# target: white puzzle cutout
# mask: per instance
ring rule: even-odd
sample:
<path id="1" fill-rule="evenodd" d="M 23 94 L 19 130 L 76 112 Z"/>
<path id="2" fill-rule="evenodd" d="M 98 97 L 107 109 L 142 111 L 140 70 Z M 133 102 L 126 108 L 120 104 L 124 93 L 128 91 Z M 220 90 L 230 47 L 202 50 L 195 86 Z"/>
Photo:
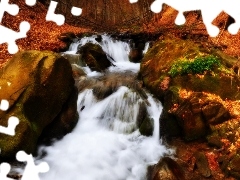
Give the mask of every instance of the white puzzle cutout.
<path id="1" fill-rule="evenodd" d="M 61 25 L 63 25 L 65 21 L 65 17 L 63 15 L 59 14 L 55 14 L 55 10 L 57 6 L 58 2 L 54 1 L 51 1 L 48 9 L 46 17 L 46 21 L 52 21 L 56 23 L 56 24 L 60 26 Z"/>
<path id="2" fill-rule="evenodd" d="M 34 6 L 36 4 L 36 0 L 25 0 L 25 3 L 29 6 Z"/>
<path id="3" fill-rule="evenodd" d="M 2 133 L 8 135 L 13 136 L 15 135 L 15 131 L 16 127 L 19 123 L 19 119 L 17 117 L 13 116 L 11 116 L 8 120 L 8 127 L 4 127 L 0 125 L 0 133 Z M 0 109 L 1 110 L 6 111 L 9 107 L 9 102 L 6 100 L 1 100 Z"/>
<path id="4" fill-rule="evenodd" d="M 8 51 L 10 54 L 14 54 L 18 52 L 18 46 L 16 44 L 16 40 L 19 39 L 27 37 L 27 33 L 30 29 L 30 24 L 28 22 L 24 21 L 20 23 L 20 32 L 16 32 L 4 26 L 0 25 L 0 44 L 5 43 L 9 44 L 8 45 Z"/>
<path id="5" fill-rule="evenodd" d="M 0 25 L 0 44 L 5 43 L 9 44 L 8 45 L 8 52 L 11 54 L 13 54 L 17 52 L 18 51 L 18 47 L 16 44 L 16 40 L 19 39 L 26 37 L 26 35 L 30 28 L 30 24 L 29 23 L 24 21 L 25 22 L 21 22 L 20 27 L 20 32 L 16 32 L 4 26 Z M 14 16 L 16 16 L 17 15 L 19 11 L 19 7 L 17 5 L 13 4 L 9 4 L 9 0 L 1 0 L 0 5 L 0 24 L 2 21 L 2 19 L 5 12 L 6 12 Z M 36 0 L 26 0 L 27 3 L 30 4 L 34 4 L 32 3 L 37 1 Z M 29 2 L 31 1 L 31 3 Z"/>
<path id="6" fill-rule="evenodd" d="M 2 19 L 5 12 L 6 12 L 14 16 L 15 16 L 17 15 L 19 11 L 19 7 L 17 5 L 13 4 L 9 4 L 9 0 L 1 0 L 0 5 L 0 22 L 2 22 Z"/>
<path id="7" fill-rule="evenodd" d="M 14 179 L 7 177 L 7 175 L 10 171 L 11 167 L 9 163 L 1 163 L 0 166 L 0 180 L 14 180 Z"/>
<path id="8" fill-rule="evenodd" d="M 77 7 L 74 7 L 74 5 L 71 9 L 71 14 L 75 16 L 80 16 L 82 12 L 82 9 Z"/>
<path id="9" fill-rule="evenodd" d="M 63 25 L 65 21 L 65 17 L 61 14 L 55 14 L 55 11 L 57 7 L 58 3 L 59 2 L 53 1 L 50 2 L 50 3 L 46 17 L 47 22 L 48 21 L 52 21 L 56 23 L 56 24 L 60 26 L 61 25 Z M 74 7 L 74 5 L 71 9 L 71 14 L 75 16 L 80 16 L 82 12 L 82 9 L 77 7 Z"/>
<path id="10" fill-rule="evenodd" d="M 23 151 L 19 151 L 16 155 L 16 159 L 21 162 L 27 162 L 23 175 L 21 180 L 40 180 L 39 175 L 39 173 L 44 173 L 49 171 L 49 166 L 46 162 L 42 162 L 38 165 L 35 165 L 33 157 L 31 154 L 29 155 Z"/>

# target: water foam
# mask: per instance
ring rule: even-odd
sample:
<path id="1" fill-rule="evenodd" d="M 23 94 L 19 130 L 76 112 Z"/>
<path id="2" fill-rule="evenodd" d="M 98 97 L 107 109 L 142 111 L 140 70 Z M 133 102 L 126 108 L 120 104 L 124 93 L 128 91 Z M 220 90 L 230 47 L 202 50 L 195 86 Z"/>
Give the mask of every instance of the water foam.
<path id="1" fill-rule="evenodd" d="M 140 135 L 138 130 L 128 134 L 125 130 L 125 125 L 120 124 L 120 128 L 109 128 L 109 124 L 100 122 L 103 121 L 107 121 L 106 115 L 112 120 L 116 119 L 120 119 L 120 116 L 126 116 L 130 119 L 128 124 L 134 124 L 136 113 L 138 113 L 136 105 L 122 101 L 123 97 L 126 93 L 133 98 L 131 103 L 143 101 L 133 97 L 135 93 L 126 87 L 120 87 L 118 91 L 101 101 L 96 100 L 91 89 L 86 90 L 78 95 L 78 109 L 80 109 L 84 106 L 83 110 L 79 112 L 80 117 L 79 122 L 73 132 L 67 135 L 61 140 L 48 147 L 41 147 L 47 152 L 47 156 L 42 159 L 50 164 L 50 171 L 40 176 L 42 180 L 50 180 L 54 179 L 63 180 L 73 180 L 77 179 L 86 180 L 100 180 L 104 179 L 111 180 L 120 180 L 124 179 L 129 180 L 144 180 L 146 175 L 147 166 L 151 164 L 157 163 L 160 157 L 167 153 L 171 153 L 171 150 L 160 144 L 158 135 L 159 129 L 157 123 L 161 109 L 161 104 L 155 100 L 149 95 L 148 101 L 152 105 L 148 107 L 149 115 L 154 119 L 155 122 L 154 137 L 147 137 Z M 106 108 L 113 108 L 111 114 Z M 126 112 L 122 112 L 124 107 Z"/>

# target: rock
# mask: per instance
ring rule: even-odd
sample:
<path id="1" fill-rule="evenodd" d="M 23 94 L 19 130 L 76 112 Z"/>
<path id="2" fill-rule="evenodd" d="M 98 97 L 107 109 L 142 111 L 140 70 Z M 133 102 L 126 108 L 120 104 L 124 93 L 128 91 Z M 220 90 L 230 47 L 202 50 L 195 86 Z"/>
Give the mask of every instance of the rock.
<path id="1" fill-rule="evenodd" d="M 235 154 L 233 158 L 231 160 L 228 166 L 229 173 L 234 177 L 238 179 L 240 179 L 240 154 Z"/>
<path id="2" fill-rule="evenodd" d="M 131 49 L 129 55 L 129 59 L 130 61 L 135 63 L 139 63 L 143 57 L 143 53 L 141 49 L 136 48 L 132 48 L 134 49 Z"/>
<path id="3" fill-rule="evenodd" d="M 207 158 L 204 152 L 197 152 L 195 155 L 196 161 L 196 165 L 198 170 L 201 174 L 202 176 L 206 177 L 210 177 L 211 175 L 211 170 L 210 170 Z"/>
<path id="4" fill-rule="evenodd" d="M 74 40 L 75 39 L 77 38 L 75 34 L 72 32 L 65 32 L 67 33 L 63 33 L 58 36 L 58 39 L 62 41 L 66 44 L 64 48 L 60 50 L 63 51 L 61 52 L 68 50 L 70 45 Z"/>
<path id="5" fill-rule="evenodd" d="M 82 68 L 74 64 L 71 65 L 74 79 L 78 79 L 83 76 L 86 76 L 86 74 Z"/>
<path id="6" fill-rule="evenodd" d="M 86 74 L 82 68 L 80 67 L 85 67 L 86 65 L 84 61 L 83 63 L 83 61 L 80 54 L 69 54 L 63 53 L 62 56 L 68 60 L 72 67 L 73 75 L 74 79 L 78 79 L 82 76 L 85 76 Z"/>
<path id="7" fill-rule="evenodd" d="M 168 157 L 164 157 L 155 165 L 149 168 L 148 169 L 148 178 L 146 179 L 151 180 L 185 180 L 185 177 L 182 169 L 178 164 L 177 162 L 172 159 Z"/>
<path id="8" fill-rule="evenodd" d="M 222 123 L 231 118 L 229 111 L 222 103 L 226 98 L 230 100 L 240 100 L 240 94 L 237 89 L 240 85 L 240 78 L 235 74 L 231 68 L 236 64 L 237 60 L 229 57 L 222 53 L 213 49 L 207 49 L 199 44 L 189 40 L 172 39 L 167 37 L 166 39 L 157 41 L 148 51 L 142 59 L 140 69 L 140 77 L 143 81 L 144 86 L 163 102 L 163 110 L 160 119 L 161 130 L 160 135 L 169 137 L 174 136 L 182 136 L 188 140 L 192 140 L 204 137 L 209 133 L 210 126 Z M 217 69 L 217 63 L 210 69 L 206 70 L 201 73 L 197 71 L 199 66 L 205 65 L 199 61 L 195 66 L 189 66 L 182 64 L 181 67 L 173 66 L 175 62 L 193 62 L 191 61 L 197 57 L 202 57 L 205 63 L 204 57 L 205 58 L 215 57 L 220 65 Z M 172 75 L 169 70 L 176 71 L 185 70 L 190 67 L 194 68 L 182 74 Z M 219 96 L 221 100 L 212 99 L 212 97 L 207 95 Z M 200 73 L 192 73 L 196 71 Z"/>
<path id="9" fill-rule="evenodd" d="M 68 60 L 70 64 L 75 64 L 79 66 L 83 66 L 82 67 L 86 66 L 85 62 L 83 62 L 83 61 L 80 54 L 69 54 L 63 53 L 62 56 Z"/>
<path id="10" fill-rule="evenodd" d="M 39 138 L 39 142 L 42 143 L 47 144 L 51 143 L 52 140 L 60 139 L 65 135 L 73 130 L 77 123 L 79 118 L 79 116 L 77 112 L 77 106 L 78 92 L 76 86 L 72 91 L 67 101 L 63 106 L 61 111 L 54 119 L 51 123 L 44 128 L 42 133 L 40 137 Z"/>
<path id="11" fill-rule="evenodd" d="M 91 70 L 95 71 L 99 71 L 99 72 L 104 70 L 111 66 L 112 64 L 109 60 L 106 54 L 99 45 L 90 43 L 88 43 L 81 47 L 80 47 L 77 53 L 81 54 L 82 56 L 83 61 L 88 65 Z"/>
<path id="12" fill-rule="evenodd" d="M 65 32 L 67 33 L 63 33 L 58 36 L 58 39 L 64 42 L 69 43 L 73 42 L 74 39 L 77 38 L 75 34 L 71 32 Z"/>
<path id="13" fill-rule="evenodd" d="M 98 42 L 102 42 L 102 36 L 101 35 L 96 35 L 98 36 L 94 39 Z"/>
<path id="14" fill-rule="evenodd" d="M 194 74 L 189 73 L 185 75 L 177 76 L 171 79 L 171 83 L 170 87 L 175 87 L 182 88 L 198 92 L 204 91 L 205 92 L 213 93 L 219 96 L 224 99 L 226 98 L 231 99 L 240 99 L 240 94 L 236 92 L 238 92 L 238 88 L 240 81 L 238 77 L 232 70 L 228 68 L 227 64 L 232 63 L 236 63 L 238 60 L 230 61 L 222 53 L 217 53 L 213 50 L 208 50 L 200 46 L 201 45 L 189 40 L 168 39 L 156 42 L 153 46 L 145 55 L 141 63 L 140 71 L 144 84 L 148 88 L 155 94 L 159 97 L 164 96 L 163 91 L 159 87 L 165 76 L 169 76 L 169 72 L 174 62 L 175 62 L 183 57 L 190 60 L 196 57 L 204 57 L 210 55 L 217 57 L 220 61 L 223 67 L 223 71 L 219 71 L 219 69 L 213 69 L 214 75 L 210 73 L 206 73 L 201 76 Z"/>
<path id="15" fill-rule="evenodd" d="M 148 117 L 146 117 L 143 121 L 139 128 L 140 133 L 143 135 L 148 136 L 152 136 L 154 128 L 153 125 L 154 127 L 153 119 Z"/>
<path id="16" fill-rule="evenodd" d="M 219 136 L 215 134 L 212 134 L 208 136 L 207 139 L 208 143 L 210 146 L 214 146 L 218 148 L 221 148 L 223 146 L 223 142 L 222 144 L 221 140 L 220 136 Z"/>
<path id="17" fill-rule="evenodd" d="M 185 102 L 181 103 L 177 109 L 174 113 L 174 114 L 177 118 L 179 124 L 182 129 L 183 134 L 185 139 L 188 140 L 194 140 L 205 136 L 207 131 L 207 127 L 202 117 L 201 113 L 197 112 L 196 114 L 191 108 L 191 105 L 189 101 L 187 99 Z"/>
<path id="18" fill-rule="evenodd" d="M 13 57 L 1 70 L 0 75 L 0 98 L 8 100 L 10 104 L 10 108 L 5 112 L 0 112 L 1 125 L 7 126 L 8 118 L 11 116 L 15 116 L 19 118 L 20 122 L 16 129 L 16 134 L 14 137 L 8 136 L 4 134 L 0 134 L 1 158 L 15 158 L 15 154 L 20 150 L 24 150 L 28 153 L 34 153 L 38 139 L 45 127 L 49 125 L 57 116 L 63 108 L 74 88 L 74 80 L 72 76 L 72 70 L 70 64 L 66 59 L 55 53 L 46 51 L 41 52 L 39 51 L 24 51 L 16 54 Z"/>
<path id="19" fill-rule="evenodd" d="M 203 107 L 202 110 L 203 114 L 205 118 L 209 124 L 214 125 L 219 124 L 231 118 L 229 111 L 220 103 L 216 102 L 212 102 Z"/>

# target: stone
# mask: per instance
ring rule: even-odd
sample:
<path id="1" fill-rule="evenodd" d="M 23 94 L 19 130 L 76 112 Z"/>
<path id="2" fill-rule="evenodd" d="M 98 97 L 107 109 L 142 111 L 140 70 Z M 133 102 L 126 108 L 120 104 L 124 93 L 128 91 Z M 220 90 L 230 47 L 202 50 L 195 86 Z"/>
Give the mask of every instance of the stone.
<path id="1" fill-rule="evenodd" d="M 16 129 L 16 135 L 13 137 L 2 134 L 0 136 L 1 158 L 15 158 L 15 154 L 20 150 L 23 150 L 27 153 L 32 153 L 35 151 L 38 139 L 42 133 L 45 127 L 49 125 L 59 114 L 73 91 L 74 85 L 74 80 L 72 76 L 72 70 L 71 66 L 67 60 L 59 55 L 59 54 L 47 51 L 23 51 L 14 55 L 1 70 L 0 75 L 0 99 L 6 99 L 9 101 L 10 107 L 8 111 L 4 112 L 0 112 L 0 121 L 1 125 L 6 126 L 7 120 L 10 116 L 15 116 L 19 118 L 20 122 Z"/>
<path id="2" fill-rule="evenodd" d="M 153 122 L 154 120 L 152 118 L 146 117 L 143 121 L 139 128 L 140 133 L 145 136 L 152 136 L 154 128 L 153 126 Z"/>
<path id="3" fill-rule="evenodd" d="M 198 170 L 201 174 L 202 176 L 206 177 L 210 177 L 211 175 L 211 170 L 210 170 L 207 158 L 204 152 L 197 152 L 195 155 L 196 161 L 196 165 Z"/>
<path id="4" fill-rule="evenodd" d="M 207 135 L 207 140 L 209 145 L 212 146 L 219 148 L 221 148 L 223 146 L 223 142 L 222 144 L 221 139 L 218 135 L 213 134 L 208 136 Z"/>
<path id="5" fill-rule="evenodd" d="M 185 180 L 185 176 L 182 169 L 176 161 L 169 157 L 163 157 L 157 164 L 152 166 L 148 168 L 148 180 L 177 180 L 182 179 L 180 180 Z"/>
<path id="6" fill-rule="evenodd" d="M 85 61 L 84 63 L 80 54 L 69 54 L 63 53 L 62 56 L 68 60 L 70 64 L 75 64 L 79 66 L 84 67 L 86 66 Z"/>
<path id="7" fill-rule="evenodd" d="M 229 173 L 234 177 L 238 179 L 240 178 L 240 154 L 235 154 L 233 158 L 231 160 L 228 166 Z"/>
<path id="8" fill-rule="evenodd" d="M 181 104 L 180 105 L 174 113 L 175 116 L 177 117 L 178 121 L 179 124 L 182 129 L 182 132 L 186 140 L 194 140 L 205 136 L 207 131 L 207 127 L 201 115 L 201 113 L 195 113 L 191 111 L 191 104 L 187 100 Z"/>
<path id="9" fill-rule="evenodd" d="M 81 54 L 83 61 L 88 65 L 90 69 L 94 71 L 98 71 L 100 72 L 104 70 L 105 70 L 113 64 L 109 61 L 109 60 L 106 54 L 100 46 L 96 44 L 88 43 L 81 47 L 80 46 L 77 53 L 80 54 Z"/>
<path id="10" fill-rule="evenodd" d="M 78 113 L 77 112 L 77 106 L 78 92 L 76 86 L 72 91 L 69 98 L 63 106 L 61 111 L 54 119 L 51 123 L 44 128 L 42 133 L 40 137 L 39 138 L 38 142 L 45 144 L 50 144 L 53 140 L 60 139 L 65 135 L 72 131 L 73 129 L 76 125 L 78 121 L 79 117 Z"/>
<path id="11" fill-rule="evenodd" d="M 206 120 L 209 124 L 214 125 L 219 124 L 229 119 L 230 119 L 231 116 L 228 110 L 220 103 L 216 102 L 212 102 L 203 107 L 202 110 L 204 116 Z"/>
<path id="12" fill-rule="evenodd" d="M 136 48 L 132 48 L 134 49 L 131 49 L 129 55 L 129 59 L 130 61 L 135 63 L 139 63 L 143 57 L 143 53 L 141 49 Z"/>

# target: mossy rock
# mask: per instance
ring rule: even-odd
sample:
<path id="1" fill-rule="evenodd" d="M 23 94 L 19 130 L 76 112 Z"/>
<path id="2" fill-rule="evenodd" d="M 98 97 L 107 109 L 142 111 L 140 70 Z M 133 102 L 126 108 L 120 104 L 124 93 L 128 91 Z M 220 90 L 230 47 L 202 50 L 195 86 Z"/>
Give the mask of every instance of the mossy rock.
<path id="1" fill-rule="evenodd" d="M 165 89 L 161 89 L 161 83 L 166 76 L 170 76 L 169 72 L 173 64 L 177 62 L 178 60 L 183 59 L 191 61 L 197 57 L 203 57 L 214 56 L 220 60 L 220 67 L 207 72 L 200 75 L 191 73 L 184 75 L 180 75 L 171 78 L 171 83 L 169 87 L 173 86 L 177 86 L 181 88 L 199 92 L 203 91 L 213 93 L 218 95 L 224 99 L 226 98 L 235 100 L 236 99 L 240 99 L 240 94 L 238 91 L 238 87 L 240 83 L 239 77 L 228 67 L 233 67 L 238 60 L 234 58 L 231 58 L 223 53 L 215 50 L 210 50 L 204 49 L 201 45 L 189 40 L 167 39 L 168 40 L 159 41 L 154 44 L 149 50 L 144 57 L 141 63 L 140 73 L 144 83 L 146 87 L 159 97 L 163 98 Z"/>
<path id="2" fill-rule="evenodd" d="M 239 100 L 240 98 L 239 88 L 240 84 L 240 80 L 237 74 L 232 69 L 237 62 L 237 59 L 226 55 L 218 50 L 212 49 L 205 49 L 202 45 L 190 40 L 168 39 L 157 41 L 148 51 L 141 62 L 140 71 L 140 75 L 146 88 L 150 90 L 153 94 L 161 100 L 163 104 L 163 112 L 160 118 L 161 131 L 161 135 L 174 136 L 183 135 L 185 139 L 190 140 L 201 138 L 207 135 L 210 124 L 217 124 L 225 121 L 230 118 L 229 112 L 223 108 L 213 115 L 220 117 L 213 120 L 203 115 L 202 109 L 205 105 L 192 100 L 194 99 L 203 98 L 203 102 L 207 104 L 211 103 L 211 98 L 205 98 L 201 94 L 199 98 L 197 94 L 204 92 L 220 96 L 223 100 L 227 99 L 234 100 Z M 186 66 L 178 68 L 181 72 L 181 68 L 186 68 L 184 73 L 170 73 L 173 65 L 184 60 Z M 181 93 L 183 90 L 187 92 L 191 92 L 197 96 L 187 99 L 182 97 Z M 190 67 L 196 68 L 198 69 L 186 69 Z M 202 68 L 197 68 L 199 64 Z M 216 63 L 216 65 L 212 64 L 210 63 Z"/>
<path id="3" fill-rule="evenodd" d="M 4 134 L 0 134 L 0 138 L 1 158 L 14 158 L 17 151 L 22 150 L 26 151 L 28 153 L 33 153 L 36 147 L 37 141 L 43 130 L 46 126 L 52 122 L 61 111 L 64 105 L 67 101 L 74 87 L 74 80 L 72 76 L 72 71 L 71 66 L 67 60 L 56 53 L 45 51 L 42 52 L 38 51 L 24 51 L 16 54 L 9 61 L 0 71 L 0 84 L 1 88 L 0 93 L 0 98 L 8 100 L 10 104 L 9 110 L 0 113 L 0 122 L 2 126 L 7 126 L 9 116 L 15 116 L 19 118 L 20 122 L 16 129 L 16 135 L 12 137 Z"/>
<path id="4" fill-rule="evenodd" d="M 103 50 L 100 45 L 91 43 L 88 43 L 81 47 L 79 47 L 78 53 L 82 55 L 83 62 L 84 60 L 87 65 L 88 65 L 91 70 L 95 71 L 99 71 L 99 72 L 104 70 L 111 66 L 112 64 L 109 60 L 106 54 Z"/>
<path id="5" fill-rule="evenodd" d="M 153 123 L 153 119 L 148 117 L 146 117 L 143 121 L 139 128 L 140 133 L 145 136 L 152 136 L 154 128 L 153 125 L 154 127 Z"/>

